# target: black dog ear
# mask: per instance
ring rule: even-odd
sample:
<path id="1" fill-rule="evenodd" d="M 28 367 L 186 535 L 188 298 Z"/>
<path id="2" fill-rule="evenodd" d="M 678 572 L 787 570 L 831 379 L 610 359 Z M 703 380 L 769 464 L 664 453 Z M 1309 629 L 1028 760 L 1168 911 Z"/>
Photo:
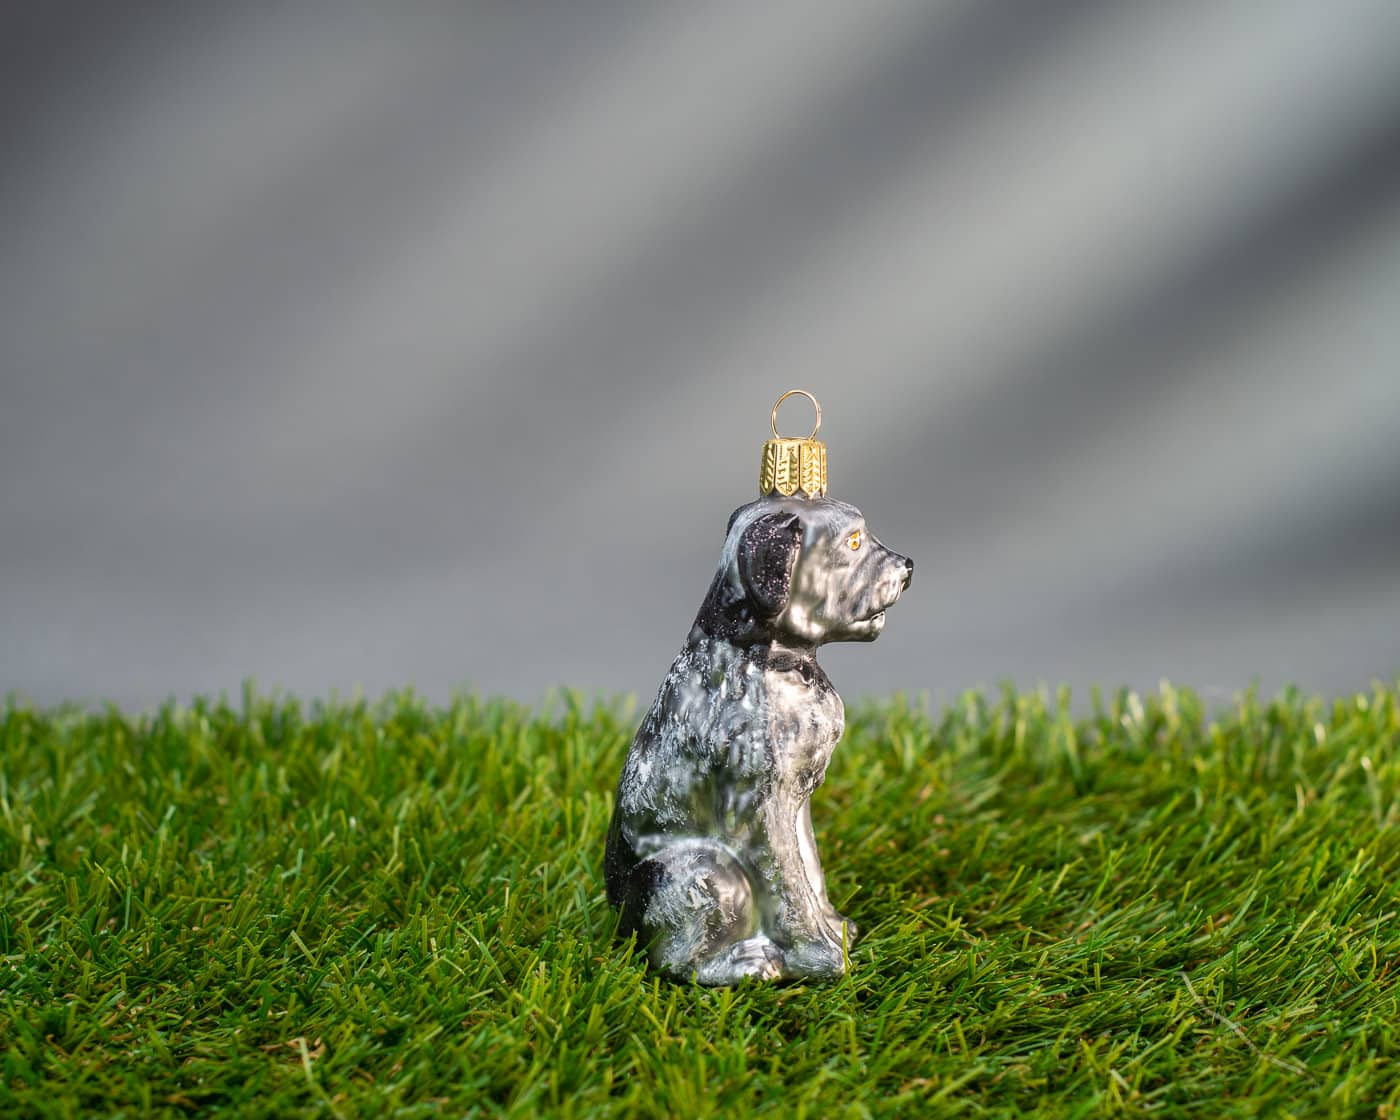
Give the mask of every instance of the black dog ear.
<path id="1" fill-rule="evenodd" d="M 775 512 L 758 517 L 743 532 L 738 545 L 737 562 L 739 576 L 749 599 L 764 616 L 777 616 L 786 605 L 790 593 L 793 568 L 800 546 L 803 531 L 800 517 L 790 512 Z"/>

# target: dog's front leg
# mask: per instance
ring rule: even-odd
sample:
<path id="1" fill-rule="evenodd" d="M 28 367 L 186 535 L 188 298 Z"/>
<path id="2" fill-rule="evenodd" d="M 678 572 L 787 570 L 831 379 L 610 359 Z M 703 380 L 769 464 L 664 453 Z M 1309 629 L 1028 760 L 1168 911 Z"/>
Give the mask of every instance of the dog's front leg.
<path id="1" fill-rule="evenodd" d="M 829 900 L 824 873 L 817 850 L 811 818 L 811 807 L 810 798 L 803 798 L 798 816 L 798 837 L 800 853 L 808 880 L 815 885 L 822 916 L 835 939 L 849 948 L 857 936 L 857 928 L 854 922 L 839 913 Z"/>
<path id="2" fill-rule="evenodd" d="M 844 975 L 846 964 L 839 924 L 833 930 L 819 864 L 814 862 L 815 876 L 811 872 L 803 850 L 808 841 L 804 839 L 804 811 L 805 799 L 796 790 L 777 786 L 761 810 L 761 826 L 751 833 L 750 861 L 756 872 L 760 908 L 765 931 L 785 954 L 785 976 L 825 978 Z"/>

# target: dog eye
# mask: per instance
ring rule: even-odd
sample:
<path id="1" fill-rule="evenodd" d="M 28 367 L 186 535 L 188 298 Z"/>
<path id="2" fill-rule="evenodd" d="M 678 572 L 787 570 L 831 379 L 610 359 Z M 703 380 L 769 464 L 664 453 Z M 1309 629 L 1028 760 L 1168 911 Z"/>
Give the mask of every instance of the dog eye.
<path id="1" fill-rule="evenodd" d="M 860 530 L 855 530 L 850 533 L 847 539 L 847 543 L 852 552 L 860 549 L 862 542 L 862 534 Z"/>

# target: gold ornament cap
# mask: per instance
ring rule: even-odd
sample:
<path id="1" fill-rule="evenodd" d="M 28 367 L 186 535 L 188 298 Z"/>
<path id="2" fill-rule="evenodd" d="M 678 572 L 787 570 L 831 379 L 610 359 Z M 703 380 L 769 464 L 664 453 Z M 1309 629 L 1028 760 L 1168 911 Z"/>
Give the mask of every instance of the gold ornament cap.
<path id="1" fill-rule="evenodd" d="M 821 423 L 821 405 L 811 393 L 802 389 L 792 389 L 782 394 L 774 404 L 771 415 L 772 439 L 765 441 L 762 451 L 759 480 L 760 496 L 778 495 L 788 497 L 800 492 L 808 498 L 824 497 L 827 487 L 826 446 L 815 438 Z M 788 398 L 795 395 L 806 396 L 815 408 L 815 423 L 808 437 L 783 437 L 778 434 L 776 419 L 779 407 Z"/>

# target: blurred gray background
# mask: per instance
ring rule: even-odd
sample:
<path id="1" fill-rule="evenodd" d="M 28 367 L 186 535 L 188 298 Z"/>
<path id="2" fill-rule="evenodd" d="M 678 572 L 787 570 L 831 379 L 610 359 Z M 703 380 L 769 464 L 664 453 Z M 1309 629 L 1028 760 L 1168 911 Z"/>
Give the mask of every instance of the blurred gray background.
<path id="1" fill-rule="evenodd" d="M 876 535 L 917 559 L 916 581 L 876 646 L 829 649 L 823 663 L 846 697 L 904 689 L 944 701 L 964 687 L 1010 680 L 1154 686 L 1164 676 L 1219 698 L 1251 682 L 1347 692 L 1400 671 L 1400 10 L 1394 0 L 1183 2 L 620 4 L 38 4 L 6 9 L 0 70 L 0 691 L 138 706 L 257 683 L 311 695 L 412 684 L 436 698 L 458 685 L 535 700 L 559 683 L 650 698 L 704 595 L 731 508 L 755 495 L 758 453 L 777 393 L 801 385 L 823 401 L 833 494 L 862 506 Z M 799 401 L 783 426 L 806 431 Z"/>

